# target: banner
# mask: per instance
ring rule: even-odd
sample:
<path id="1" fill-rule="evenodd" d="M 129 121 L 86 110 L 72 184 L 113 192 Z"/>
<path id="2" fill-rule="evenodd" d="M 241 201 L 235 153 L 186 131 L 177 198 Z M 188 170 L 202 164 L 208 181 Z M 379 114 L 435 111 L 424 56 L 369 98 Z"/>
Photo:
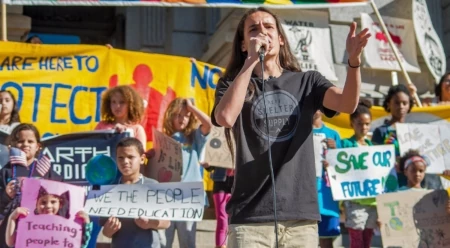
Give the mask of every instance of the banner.
<path id="1" fill-rule="evenodd" d="M 301 67 L 302 71 L 316 70 L 329 80 L 333 81 L 337 81 L 337 77 L 334 68 L 334 62 L 332 56 L 332 48 L 328 18 L 329 20 L 328 12 L 308 11 L 303 11 L 300 16 L 297 11 L 292 10 L 278 13 L 283 28 L 292 51 L 294 55 L 297 59 Z"/>
<path id="2" fill-rule="evenodd" d="M 326 160 L 330 163 L 327 170 L 334 201 L 357 199 L 372 198 L 380 194 L 387 192 L 393 192 L 398 189 L 397 176 L 395 169 L 395 153 L 393 145 L 382 145 L 378 146 L 364 146 L 353 148 L 333 149 L 327 150 Z"/>
<path id="3" fill-rule="evenodd" d="M 375 15 L 370 15 L 365 13 L 361 13 L 361 21 L 362 29 L 367 28 L 372 35 L 363 51 L 365 64 L 369 68 L 393 71 L 394 70 L 399 71 L 401 70 L 397 60 L 381 27 L 380 23 Z M 382 16 L 383 20 L 400 57 L 406 70 L 410 72 L 421 72 L 417 59 L 415 40 L 413 29 L 413 24 L 411 20 L 409 20 Z"/>
<path id="4" fill-rule="evenodd" d="M 93 130 L 101 118 L 100 114 L 101 96 L 106 89 L 119 85 L 129 85 L 135 88 L 144 100 L 148 102 L 144 119 L 142 123 L 147 134 L 148 142 L 152 140 L 152 126 L 162 131 L 162 118 L 169 102 L 176 97 L 186 97 L 193 98 L 197 107 L 204 112 L 209 114 L 213 107 L 214 91 L 219 77 L 222 73 L 222 68 L 216 67 L 203 63 L 190 61 L 189 58 L 155 54 L 150 54 L 113 49 L 102 46 L 74 45 L 33 45 L 24 43 L 6 42 L 1 42 L 0 51 L 0 90 L 9 90 L 16 96 L 22 122 L 28 122 L 35 123 L 41 133 L 46 136 Z M 15 51 L 12 56 L 11 51 Z"/>
<path id="5" fill-rule="evenodd" d="M 450 106 L 435 106 L 431 107 L 424 107 L 420 108 L 416 107 L 413 107 L 411 112 L 406 117 L 406 123 L 431 123 L 435 124 L 442 123 L 448 123 L 450 120 Z M 350 138 L 354 133 L 353 129 L 351 128 L 349 119 L 349 115 L 344 113 L 340 113 L 339 115 L 332 118 L 327 118 L 323 115 L 323 120 L 327 126 L 337 131 L 340 135 L 342 139 L 346 138 Z M 372 120 L 370 131 L 372 132 L 374 129 L 384 124 L 385 120 L 391 120 L 391 115 L 385 111 L 382 107 L 375 106 L 371 108 Z"/>
<path id="6" fill-rule="evenodd" d="M 51 179 L 78 185 L 89 185 L 86 179 L 85 168 L 88 161 L 93 157 L 100 154 L 103 154 L 110 157 L 115 161 L 116 159 L 116 144 L 122 139 L 131 135 L 127 132 L 121 133 L 117 133 L 113 130 L 100 131 L 82 132 L 51 137 L 42 140 L 43 148 L 44 146 L 43 155 L 47 156 L 51 161 L 53 173 L 57 177 Z"/>
<path id="7" fill-rule="evenodd" d="M 450 216 L 446 211 L 446 206 L 448 199 L 448 193 L 444 190 L 409 190 L 396 193 L 384 194 L 376 197 L 378 217 L 381 223 L 381 232 L 383 247 L 430 247 L 437 248 L 450 247 Z"/>
<path id="8" fill-rule="evenodd" d="M 83 232 L 81 219 L 76 219 L 77 213 L 83 209 L 85 192 L 83 188 L 63 183 L 39 179 L 25 178 L 22 182 L 22 191 L 21 206 L 28 209 L 29 213 L 26 217 L 22 217 L 18 223 L 15 248 L 20 248 L 31 247 L 31 248 L 54 247 L 66 247 L 77 248 L 81 247 Z M 41 213 L 41 210 L 38 203 L 42 197 L 48 197 L 48 195 L 53 195 L 60 199 L 58 213 L 54 215 Z M 49 199 L 43 199 L 44 202 Z"/>
<path id="9" fill-rule="evenodd" d="M 428 10 L 427 3 L 425 0 L 413 0 L 412 3 L 412 7 L 414 27 L 415 35 L 421 52 L 427 66 L 429 70 L 435 79 L 436 83 L 438 83 L 441 76 L 445 73 L 446 67 L 446 56 L 440 39 L 434 27 Z"/>
<path id="10" fill-rule="evenodd" d="M 83 1 L 77 0 L 6 0 L 5 3 L 11 5 L 70 5 L 81 6 L 85 5 L 90 6 L 153 6 L 176 7 L 190 6 L 193 7 L 222 7 L 247 8 L 258 7 L 262 5 L 267 5 L 264 7 L 275 8 L 286 8 L 290 9 L 295 8 L 323 8 L 336 7 L 366 5 L 368 0 L 290 0 L 157 0 L 153 1 L 137 0 L 98 0 L 100 1 L 88 0 Z"/>
<path id="11" fill-rule="evenodd" d="M 182 144 L 176 141 L 163 133 L 153 129 L 154 140 L 153 145 L 154 143 L 154 156 L 150 159 L 149 164 L 146 169 L 147 176 L 156 180 L 161 183 L 164 182 L 177 182 L 181 181 L 182 168 L 183 164 L 182 155 Z"/>
<path id="12" fill-rule="evenodd" d="M 205 146 L 205 155 L 204 162 L 206 162 L 211 166 L 220 167 L 230 169 L 234 169 L 234 165 L 232 155 L 226 141 L 225 133 L 225 129 L 223 127 L 219 127 L 213 126 Z M 235 150 L 235 144 L 233 139 L 233 147 Z"/>
<path id="13" fill-rule="evenodd" d="M 85 205 L 85 211 L 90 215 L 95 216 L 108 217 L 113 216 L 121 218 L 136 218 L 141 217 L 149 219 L 171 220 L 178 221 L 201 221 L 203 216 L 205 196 L 202 182 L 185 182 L 181 183 L 165 183 L 143 184 L 125 184 L 101 186 L 99 190 L 90 190 Z"/>
<path id="14" fill-rule="evenodd" d="M 438 174 L 443 173 L 443 171 L 450 168 L 450 123 L 444 123 L 439 125 L 423 124 L 396 124 L 397 136 L 399 144 L 400 152 L 402 155 L 411 149 L 418 150 L 423 155 L 429 158 L 431 164 L 426 168 L 426 173 Z"/>

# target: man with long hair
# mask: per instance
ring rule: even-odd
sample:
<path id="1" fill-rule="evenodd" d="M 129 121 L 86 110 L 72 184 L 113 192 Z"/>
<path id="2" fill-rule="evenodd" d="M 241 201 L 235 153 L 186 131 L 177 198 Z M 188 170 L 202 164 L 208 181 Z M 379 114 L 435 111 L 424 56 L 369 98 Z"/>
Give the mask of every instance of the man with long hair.
<path id="1" fill-rule="evenodd" d="M 313 115 L 318 109 L 330 118 L 337 112 L 353 113 L 358 103 L 361 80 L 360 69 L 361 53 L 370 36 L 367 29 L 355 35 L 356 23 L 352 23 L 346 45 L 349 66 L 344 89 L 336 87 L 316 71 L 301 72 L 299 65 L 290 48 L 280 22 L 276 16 L 264 7 L 247 11 L 240 21 L 234 39 L 231 57 L 224 76 L 218 81 L 212 119 L 214 125 L 226 127 L 228 139 L 232 128 L 236 144 L 236 152 L 233 156 L 236 164 L 235 178 L 232 196 L 227 206 L 227 211 L 230 217 L 229 238 L 229 247 L 273 247 L 276 242 L 273 221 L 279 221 L 276 229 L 279 236 L 278 241 L 285 247 L 318 247 L 318 229 L 317 222 L 321 220 L 318 208 L 315 174 L 312 128 Z M 259 60 L 260 47 L 264 48 L 264 73 Z M 275 178 L 275 186 L 271 181 L 272 170 Z M 272 195 L 275 189 L 276 196 Z"/>

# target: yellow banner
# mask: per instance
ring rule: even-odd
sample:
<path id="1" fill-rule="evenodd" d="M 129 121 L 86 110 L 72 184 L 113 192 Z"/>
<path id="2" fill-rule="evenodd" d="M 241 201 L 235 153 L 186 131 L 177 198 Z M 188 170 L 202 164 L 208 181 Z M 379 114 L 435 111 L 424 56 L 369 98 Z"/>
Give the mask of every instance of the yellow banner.
<path id="1" fill-rule="evenodd" d="M 117 85 L 132 85 L 148 103 L 146 114 L 161 114 L 162 105 L 166 104 L 176 97 L 186 97 L 193 98 L 197 107 L 206 113 L 210 113 L 214 99 L 214 92 L 217 81 L 222 72 L 221 68 L 199 62 L 192 62 L 189 58 L 118 50 L 100 46 L 74 45 L 34 45 L 10 42 L 0 42 L 0 80 L 1 90 L 9 90 L 16 96 L 22 122 L 31 122 L 36 124 L 42 134 L 48 135 L 63 134 L 72 132 L 93 130 L 100 117 L 101 94 L 108 88 Z M 146 118 L 143 123 L 146 130 L 151 130 L 151 126 L 158 126 L 157 119 Z"/>
<path id="2" fill-rule="evenodd" d="M 450 121 L 450 106 L 434 106 L 432 107 L 421 107 L 423 108 L 414 107 L 407 117 L 406 121 L 412 123 L 428 123 L 446 121 Z M 354 134 L 353 130 L 350 126 L 349 114 L 339 114 L 338 116 L 331 118 L 323 118 L 327 126 L 339 132 L 341 138 L 349 138 Z M 385 120 L 391 118 L 389 113 L 386 112 L 383 108 L 378 106 L 371 107 L 372 119 L 371 128 L 372 130 L 382 125 Z"/>

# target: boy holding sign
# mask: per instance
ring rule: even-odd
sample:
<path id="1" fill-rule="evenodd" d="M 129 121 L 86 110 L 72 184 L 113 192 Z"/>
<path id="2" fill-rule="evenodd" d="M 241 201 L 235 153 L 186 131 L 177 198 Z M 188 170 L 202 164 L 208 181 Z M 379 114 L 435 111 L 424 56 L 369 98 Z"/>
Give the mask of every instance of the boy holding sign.
<path id="1" fill-rule="evenodd" d="M 164 220 L 151 220 L 143 218 L 135 219 L 117 218 L 112 216 L 106 220 L 101 218 L 100 222 L 103 227 L 103 235 L 112 239 L 111 246 L 113 248 L 121 248 L 125 247 L 130 248 L 144 248 L 159 247 L 159 237 L 156 229 L 167 229 L 170 225 L 170 221 Z M 143 145 L 137 138 L 125 138 L 118 143 L 116 150 L 116 159 L 118 168 L 122 175 L 118 182 L 122 184 L 144 184 L 157 183 L 157 181 L 143 176 L 140 172 L 140 168 L 144 161 L 145 157 Z"/>

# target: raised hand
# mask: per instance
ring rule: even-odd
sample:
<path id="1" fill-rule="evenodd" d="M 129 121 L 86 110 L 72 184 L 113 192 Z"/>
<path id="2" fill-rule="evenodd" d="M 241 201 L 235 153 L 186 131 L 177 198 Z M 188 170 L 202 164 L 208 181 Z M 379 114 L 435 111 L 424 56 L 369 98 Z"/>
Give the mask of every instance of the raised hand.
<path id="1" fill-rule="evenodd" d="M 359 66 L 361 62 L 361 55 L 362 51 L 367 44 L 368 40 L 369 39 L 371 35 L 368 31 L 369 31 L 367 28 L 356 34 L 355 33 L 357 26 L 356 22 L 353 22 L 350 27 L 350 29 L 346 42 L 346 49 L 348 54 L 348 58 L 351 66 Z"/>

